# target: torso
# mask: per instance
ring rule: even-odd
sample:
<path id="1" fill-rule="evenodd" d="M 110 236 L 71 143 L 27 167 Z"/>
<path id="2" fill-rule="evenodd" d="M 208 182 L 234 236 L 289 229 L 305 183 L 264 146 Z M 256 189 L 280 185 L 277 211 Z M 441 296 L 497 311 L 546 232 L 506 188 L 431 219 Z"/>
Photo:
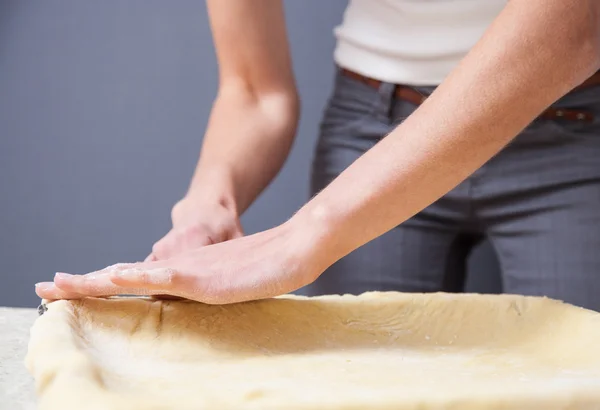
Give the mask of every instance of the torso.
<path id="1" fill-rule="evenodd" d="M 507 0 L 350 0 L 342 24 L 334 30 L 338 41 L 334 56 L 336 62 L 339 66 L 378 80 L 400 84 L 415 85 L 438 85 L 478 41 L 486 29 L 506 5 Z"/>

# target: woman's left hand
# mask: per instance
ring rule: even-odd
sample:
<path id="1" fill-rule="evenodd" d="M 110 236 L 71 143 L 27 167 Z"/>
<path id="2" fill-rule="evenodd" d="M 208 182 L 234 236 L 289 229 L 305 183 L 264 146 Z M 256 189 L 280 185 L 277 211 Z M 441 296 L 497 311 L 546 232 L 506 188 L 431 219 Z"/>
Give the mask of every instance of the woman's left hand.
<path id="1" fill-rule="evenodd" d="M 98 297 L 116 295 L 169 295 L 211 304 L 225 304 L 278 296 L 295 290 L 314 281 L 330 264 L 324 261 L 324 254 L 303 228 L 289 222 L 275 228 L 253 235 L 189 251 L 167 260 L 160 261 L 113 265 L 101 270 L 83 275 L 56 274 L 53 282 L 43 282 L 36 285 L 36 292 L 42 299 L 76 299 L 88 296 Z"/>

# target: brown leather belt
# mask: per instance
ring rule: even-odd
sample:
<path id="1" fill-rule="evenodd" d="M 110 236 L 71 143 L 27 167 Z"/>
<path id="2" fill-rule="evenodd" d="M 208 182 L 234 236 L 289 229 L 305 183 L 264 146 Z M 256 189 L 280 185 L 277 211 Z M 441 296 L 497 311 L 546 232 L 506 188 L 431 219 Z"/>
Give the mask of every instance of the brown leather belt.
<path id="1" fill-rule="evenodd" d="M 594 120 L 594 116 L 591 112 L 577 109 L 562 109 L 550 107 L 543 112 L 538 118 L 557 120 L 580 121 L 590 122 Z M 394 92 L 396 98 L 413 104 L 418 106 L 426 100 L 427 96 L 422 94 L 412 87 L 404 85 L 396 85 Z M 341 68 L 339 72 L 343 75 L 363 83 L 373 88 L 378 89 L 383 82 L 375 79 L 370 78 L 346 69 Z M 600 70 L 576 87 L 573 91 L 595 86 L 600 84 Z"/>

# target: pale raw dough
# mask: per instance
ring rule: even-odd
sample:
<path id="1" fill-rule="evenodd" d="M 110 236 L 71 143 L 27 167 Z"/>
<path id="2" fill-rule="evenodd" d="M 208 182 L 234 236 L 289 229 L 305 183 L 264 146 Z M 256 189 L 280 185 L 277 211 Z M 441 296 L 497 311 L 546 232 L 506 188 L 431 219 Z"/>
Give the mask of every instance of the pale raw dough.
<path id="1" fill-rule="evenodd" d="M 286 297 L 234 305 L 212 306 L 183 301 L 155 301 L 148 299 L 93 299 L 53 302 L 32 328 L 27 364 L 36 381 L 40 410 L 119 409 L 127 410 L 170 409 L 555 409 L 600 409 L 600 314 L 544 298 L 512 296 L 429 294 L 370 293 L 359 296 L 329 296 L 318 298 Z"/>

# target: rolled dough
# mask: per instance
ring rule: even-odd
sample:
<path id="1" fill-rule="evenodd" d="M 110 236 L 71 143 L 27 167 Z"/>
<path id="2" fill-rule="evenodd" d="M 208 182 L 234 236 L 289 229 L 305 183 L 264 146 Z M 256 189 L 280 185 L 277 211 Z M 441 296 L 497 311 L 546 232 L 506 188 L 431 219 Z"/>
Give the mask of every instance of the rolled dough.
<path id="1" fill-rule="evenodd" d="M 600 314 L 548 299 L 507 295 L 477 295 L 369 293 L 358 296 L 331 296 L 308 298 L 291 296 L 233 305 L 213 306 L 186 301 L 157 301 L 149 299 L 91 299 L 53 302 L 32 327 L 26 365 L 35 378 L 40 410 L 111 409 L 392 409 L 600 409 Z"/>

